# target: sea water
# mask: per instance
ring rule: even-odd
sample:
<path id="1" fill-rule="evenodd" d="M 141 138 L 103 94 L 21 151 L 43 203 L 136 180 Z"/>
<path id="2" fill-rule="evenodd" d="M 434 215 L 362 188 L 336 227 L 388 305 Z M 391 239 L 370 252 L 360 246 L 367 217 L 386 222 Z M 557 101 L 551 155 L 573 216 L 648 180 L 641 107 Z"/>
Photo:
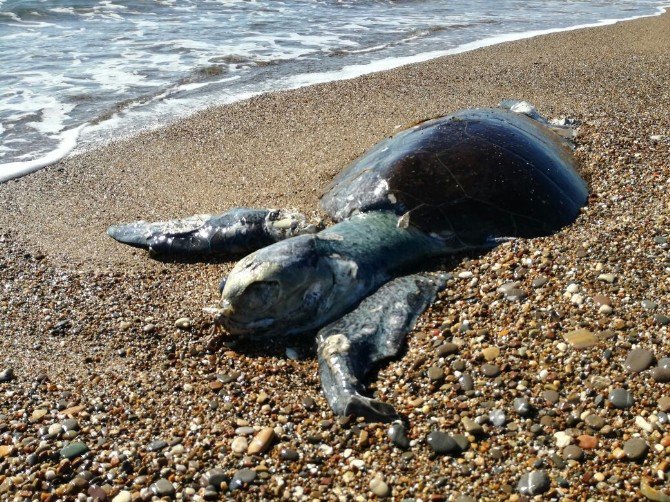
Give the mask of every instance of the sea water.
<path id="1" fill-rule="evenodd" d="M 144 129 L 160 126 L 211 105 L 228 103 L 261 93 L 357 76 L 504 41 L 584 26 L 603 24 L 660 13 L 667 0 L 532 0 L 181 0 L 0 0 L 0 181 L 22 175 L 59 160 L 74 149 L 82 149 Z"/>

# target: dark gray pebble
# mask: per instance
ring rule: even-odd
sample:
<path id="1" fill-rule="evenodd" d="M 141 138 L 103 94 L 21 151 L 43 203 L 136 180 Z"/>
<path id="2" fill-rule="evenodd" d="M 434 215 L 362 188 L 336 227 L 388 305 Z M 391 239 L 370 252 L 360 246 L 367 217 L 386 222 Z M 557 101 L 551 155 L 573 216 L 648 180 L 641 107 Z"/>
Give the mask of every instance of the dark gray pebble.
<path id="1" fill-rule="evenodd" d="M 60 453 L 61 457 L 68 459 L 72 459 L 85 453 L 89 451 L 88 446 L 83 443 L 79 442 L 75 442 L 69 444 L 61 449 Z"/>
<path id="2" fill-rule="evenodd" d="M 628 390 L 621 388 L 617 388 L 612 390 L 609 394 L 608 398 L 611 403 L 615 408 L 622 409 L 628 408 L 632 406 L 634 402 L 632 395 Z"/>
<path id="3" fill-rule="evenodd" d="M 299 454 L 296 450 L 289 448 L 282 448 L 280 452 L 280 457 L 282 460 L 289 461 L 295 461 L 300 459 Z"/>
<path id="4" fill-rule="evenodd" d="M 581 460 L 584 455 L 583 449 L 576 445 L 569 445 L 564 448 L 563 453 L 563 458 L 566 460 Z"/>
<path id="5" fill-rule="evenodd" d="M 516 413 L 523 417 L 527 416 L 531 414 L 533 410 L 533 408 L 529 402 L 526 398 L 515 398 L 513 401 L 513 407 Z"/>
<path id="6" fill-rule="evenodd" d="M 464 373 L 466 374 L 462 374 L 459 378 L 458 381 L 462 389 L 467 392 L 468 391 L 474 390 L 474 381 L 471 375 L 467 373 Z"/>
<path id="7" fill-rule="evenodd" d="M 637 373 L 645 370 L 654 362 L 654 355 L 650 350 L 642 348 L 637 348 L 630 351 L 624 363 L 624 367 L 628 372 Z"/>
<path id="8" fill-rule="evenodd" d="M 250 483 L 254 481 L 256 477 L 256 471 L 247 468 L 243 468 L 235 472 L 230 484 L 230 490 L 233 491 L 243 487 L 245 485 Z"/>
<path id="9" fill-rule="evenodd" d="M 466 367 L 465 361 L 464 360 L 459 358 L 460 359 L 456 359 L 453 361 L 451 366 L 454 371 L 464 371 Z"/>
<path id="10" fill-rule="evenodd" d="M 531 284 L 532 288 L 536 289 L 541 287 L 545 285 L 548 281 L 547 277 L 541 276 L 534 279 L 533 280 Z"/>
<path id="11" fill-rule="evenodd" d="M 316 403 L 313 397 L 307 396 L 302 399 L 302 404 L 305 409 L 309 410 L 313 410 L 315 407 Z"/>
<path id="12" fill-rule="evenodd" d="M 428 434 L 427 439 L 428 444 L 433 450 L 435 452 L 439 454 L 446 454 L 453 453 L 459 450 L 459 447 L 455 440 L 447 434 L 441 431 L 435 430 Z"/>
<path id="13" fill-rule="evenodd" d="M 12 368 L 7 368 L 1 371 L 0 372 L 0 383 L 8 382 L 14 378 L 14 373 Z"/>
<path id="14" fill-rule="evenodd" d="M 666 368 L 659 366 L 653 368 L 650 372 L 652 378 L 657 382 L 661 383 L 665 383 L 670 382 L 670 368 Z"/>
<path id="15" fill-rule="evenodd" d="M 645 309 L 649 310 L 653 310 L 658 306 L 657 302 L 650 300 L 644 300 L 641 302 L 641 306 Z"/>
<path id="16" fill-rule="evenodd" d="M 486 377 L 493 378 L 499 375 L 500 373 L 500 367 L 494 364 L 486 363 L 481 366 L 481 368 L 483 373 Z"/>
<path id="17" fill-rule="evenodd" d="M 452 438 L 457 446 L 459 451 L 463 452 L 468 450 L 470 447 L 470 443 L 466 436 L 462 434 L 456 434 L 452 436 Z"/>
<path id="18" fill-rule="evenodd" d="M 227 482 L 229 478 L 223 470 L 218 468 L 213 468 L 206 472 L 201 482 L 206 486 L 211 486 L 218 491 L 222 482 Z"/>
<path id="19" fill-rule="evenodd" d="M 401 422 L 394 422 L 388 430 L 387 434 L 392 443 L 397 447 L 404 450 L 409 448 L 410 444 L 409 440 L 406 435 L 405 425 Z"/>
<path id="20" fill-rule="evenodd" d="M 458 347 L 455 343 L 448 342 L 439 346 L 436 351 L 438 357 L 444 357 L 448 355 L 456 353 L 458 351 Z"/>
<path id="21" fill-rule="evenodd" d="M 535 470 L 537 471 L 532 471 L 521 476 L 517 485 L 517 491 L 523 495 L 533 496 L 546 492 L 550 486 L 550 479 L 545 470 Z"/>
<path id="22" fill-rule="evenodd" d="M 542 397 L 549 403 L 552 404 L 556 404 L 559 400 L 560 396 L 558 392 L 554 390 L 547 390 L 542 393 Z"/>
<path id="23" fill-rule="evenodd" d="M 160 497 L 174 497 L 175 493 L 175 489 L 171 482 L 164 478 L 161 478 L 152 484 L 150 488 L 153 493 Z"/>
<path id="24" fill-rule="evenodd" d="M 667 316 L 662 314 L 655 314 L 653 317 L 655 323 L 659 325 L 664 326 L 670 324 L 670 317 Z"/>
<path id="25" fill-rule="evenodd" d="M 590 414 L 586 416 L 585 421 L 586 425 L 590 427 L 595 430 L 599 430 L 603 428 L 605 424 L 604 418 L 599 415 L 594 414 Z"/>
<path id="26" fill-rule="evenodd" d="M 155 441 L 153 441 L 147 445 L 147 450 L 150 451 L 159 451 L 167 447 L 167 442 L 162 440 L 163 439 L 158 439 Z"/>
<path id="27" fill-rule="evenodd" d="M 625 442 L 623 446 L 623 450 L 628 458 L 632 460 L 638 460 L 644 458 L 647 454 L 649 447 L 645 440 L 638 437 L 634 437 Z"/>

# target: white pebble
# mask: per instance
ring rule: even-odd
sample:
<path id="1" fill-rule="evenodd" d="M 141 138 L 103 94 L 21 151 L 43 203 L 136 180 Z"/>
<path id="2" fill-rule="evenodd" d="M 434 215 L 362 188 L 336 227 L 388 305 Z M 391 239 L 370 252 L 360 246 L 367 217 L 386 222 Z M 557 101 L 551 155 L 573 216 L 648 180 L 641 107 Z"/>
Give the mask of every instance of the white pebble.
<path id="1" fill-rule="evenodd" d="M 584 299 L 583 295 L 579 294 L 575 293 L 577 294 L 573 294 L 571 298 L 571 303 L 577 305 L 582 305 L 584 301 Z"/>
<path id="2" fill-rule="evenodd" d="M 599 311 L 601 314 L 608 315 L 612 313 L 613 312 L 613 308 L 611 306 L 602 304 L 599 308 Z"/>
<path id="3" fill-rule="evenodd" d="M 458 277 L 461 279 L 467 279 L 472 277 L 473 275 L 474 274 L 470 271 L 463 271 L 458 274 Z"/>
<path id="4" fill-rule="evenodd" d="M 567 286 L 566 291 L 566 292 L 572 294 L 577 293 L 580 289 L 580 288 L 579 284 L 573 283 L 571 283 Z"/>
<path id="5" fill-rule="evenodd" d="M 652 424 L 649 423 L 646 419 L 641 416 L 637 416 L 635 420 L 635 425 L 641 429 L 649 433 L 653 432 L 654 429 Z"/>
<path id="6" fill-rule="evenodd" d="M 567 446 L 571 444 L 572 440 L 572 439 L 568 434 L 563 431 L 559 431 L 554 434 L 554 437 L 556 441 L 556 445 L 558 448 L 562 448 Z"/>

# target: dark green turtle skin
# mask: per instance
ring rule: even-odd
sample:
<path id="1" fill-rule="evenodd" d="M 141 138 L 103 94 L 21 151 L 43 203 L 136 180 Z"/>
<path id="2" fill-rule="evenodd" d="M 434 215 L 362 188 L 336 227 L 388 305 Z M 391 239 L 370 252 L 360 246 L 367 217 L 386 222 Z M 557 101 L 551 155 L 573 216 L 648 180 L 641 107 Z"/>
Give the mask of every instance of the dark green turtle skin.
<path id="1" fill-rule="evenodd" d="M 445 282 L 444 276 L 419 272 L 430 258 L 470 249 L 486 249 L 513 238 L 529 238 L 549 235 L 574 221 L 587 199 L 587 187 L 575 170 L 575 162 L 566 141 L 528 103 L 509 101 L 502 108 L 465 110 L 446 117 L 425 121 L 379 143 L 337 176 L 321 199 L 321 205 L 337 224 L 318 232 L 296 213 L 277 219 L 271 211 L 240 208 L 221 217 L 150 224 L 145 222 L 116 226 L 109 233 L 122 242 L 160 252 L 205 252 L 224 254 L 231 250 L 259 248 L 238 262 L 222 287 L 220 323 L 233 335 L 273 336 L 316 332 L 319 369 L 325 396 L 336 415 L 358 415 L 374 421 L 389 421 L 399 417 L 391 405 L 364 395 L 363 379 L 380 361 L 398 354 L 419 315 L 430 305 Z M 242 226 L 235 222 L 245 215 Z"/>

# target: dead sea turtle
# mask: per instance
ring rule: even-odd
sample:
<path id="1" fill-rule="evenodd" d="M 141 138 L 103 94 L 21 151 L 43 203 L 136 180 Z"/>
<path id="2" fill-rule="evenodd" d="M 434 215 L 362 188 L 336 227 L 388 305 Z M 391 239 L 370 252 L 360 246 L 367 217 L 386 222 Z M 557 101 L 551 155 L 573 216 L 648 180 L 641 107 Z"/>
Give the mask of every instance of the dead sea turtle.
<path id="1" fill-rule="evenodd" d="M 317 233 L 299 213 L 239 208 L 219 216 L 202 216 L 157 223 L 139 222 L 111 227 L 108 232 L 114 239 L 160 253 L 239 253 L 258 249 L 238 262 L 222 288 L 222 322 L 231 334 L 274 335 L 317 331 L 319 367 L 323 390 L 335 414 L 353 414 L 384 422 L 398 417 L 392 405 L 364 396 L 363 378 L 380 360 L 397 355 L 418 316 L 431 304 L 445 279 L 430 273 L 403 274 L 419 269 L 428 258 L 469 249 L 487 249 L 509 238 L 547 236 L 573 221 L 588 198 L 586 186 L 574 169 L 574 160 L 562 137 L 525 102 L 507 101 L 502 108 L 464 110 L 449 116 L 425 121 L 379 143 L 342 172 L 332 182 L 320 203 L 337 224 Z"/>

